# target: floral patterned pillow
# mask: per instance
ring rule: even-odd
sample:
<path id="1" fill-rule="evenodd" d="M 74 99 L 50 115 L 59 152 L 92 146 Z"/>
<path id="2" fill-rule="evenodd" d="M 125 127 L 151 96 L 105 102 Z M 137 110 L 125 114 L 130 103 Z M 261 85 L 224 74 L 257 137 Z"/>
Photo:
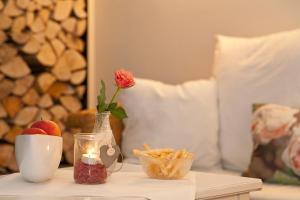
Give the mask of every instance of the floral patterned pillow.
<path id="1" fill-rule="evenodd" d="M 253 116 L 251 129 L 254 142 L 254 149 L 252 155 L 251 162 L 247 171 L 243 175 L 251 177 L 260 178 L 264 181 L 274 183 L 287 184 L 300 185 L 300 109 L 297 109 L 274 104 L 257 104 L 253 106 Z"/>

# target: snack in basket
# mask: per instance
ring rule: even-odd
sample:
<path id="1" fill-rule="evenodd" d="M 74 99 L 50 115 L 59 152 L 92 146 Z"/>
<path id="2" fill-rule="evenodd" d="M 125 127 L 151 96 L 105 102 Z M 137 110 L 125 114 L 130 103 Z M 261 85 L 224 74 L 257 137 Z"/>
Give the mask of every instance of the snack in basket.
<path id="1" fill-rule="evenodd" d="M 193 160 L 193 154 L 184 149 L 180 150 L 175 150 L 171 148 L 151 149 L 148 144 L 144 144 L 144 150 L 140 150 L 136 149 L 133 150 L 134 155 L 138 157 L 140 160 L 144 170 L 148 176 L 152 178 L 165 179 L 179 179 L 184 177 L 189 171 L 191 167 Z"/>

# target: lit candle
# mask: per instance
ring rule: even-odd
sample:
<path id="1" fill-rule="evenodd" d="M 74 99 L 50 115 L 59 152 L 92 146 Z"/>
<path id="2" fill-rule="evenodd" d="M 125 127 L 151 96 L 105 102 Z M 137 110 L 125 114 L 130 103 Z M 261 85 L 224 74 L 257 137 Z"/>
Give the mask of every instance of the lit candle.
<path id="1" fill-rule="evenodd" d="M 99 156 L 98 158 L 97 154 L 83 154 L 81 160 L 83 163 L 90 165 L 94 165 L 98 163 L 99 163 Z"/>
<path id="2" fill-rule="evenodd" d="M 89 149 L 87 153 L 86 154 L 82 154 L 82 156 L 81 161 L 86 164 L 90 165 L 94 165 L 99 163 L 100 160 L 99 155 L 99 154 L 94 153 L 94 150 L 93 149 Z"/>

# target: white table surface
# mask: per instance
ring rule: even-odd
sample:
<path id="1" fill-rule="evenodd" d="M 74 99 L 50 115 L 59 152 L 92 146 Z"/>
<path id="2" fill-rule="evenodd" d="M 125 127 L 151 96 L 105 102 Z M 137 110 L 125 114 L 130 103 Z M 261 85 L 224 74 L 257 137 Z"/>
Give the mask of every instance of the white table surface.
<path id="1" fill-rule="evenodd" d="M 210 199 L 238 194 L 248 193 L 252 191 L 260 190 L 262 187 L 262 183 L 260 179 L 247 178 L 243 177 L 227 175 L 223 175 L 215 173 L 198 172 L 194 172 L 196 179 L 196 196 L 195 194 L 196 199 Z M 124 164 L 124 165 L 121 171 L 124 172 L 141 172 L 142 170 L 141 166 L 137 165 L 128 164 Z M 71 170 L 74 168 L 65 168 L 65 170 Z"/>
<path id="2" fill-rule="evenodd" d="M 196 199 L 209 199 L 237 194 L 250 193 L 248 192 L 256 191 L 262 189 L 262 181 L 259 179 L 242 177 L 238 176 L 220 174 L 220 170 L 219 173 L 210 173 L 204 172 L 194 171 L 196 178 Z M 141 170 L 141 166 L 137 165 L 127 164 L 123 167 L 122 171 L 137 171 Z"/>
<path id="3" fill-rule="evenodd" d="M 182 179 L 178 180 L 161 180 L 148 178 L 145 173 L 139 170 L 129 172 L 123 171 L 115 173 L 110 176 L 105 184 L 96 184 L 88 185 L 75 183 L 73 177 L 73 168 L 61 169 L 57 170 L 54 176 L 51 180 L 39 183 L 32 183 L 24 181 L 20 173 L 8 175 L 0 179 L 0 196 L 8 195 L 12 196 L 25 197 L 37 196 L 42 197 L 52 198 L 54 197 L 60 199 L 63 197 L 79 197 L 77 196 L 86 197 L 98 197 L 100 196 L 111 199 L 112 197 L 117 199 L 127 197 L 142 197 L 154 200 L 163 200 L 167 199 L 178 200 L 194 200 L 196 192 L 195 175 L 194 173 L 190 173 Z"/>

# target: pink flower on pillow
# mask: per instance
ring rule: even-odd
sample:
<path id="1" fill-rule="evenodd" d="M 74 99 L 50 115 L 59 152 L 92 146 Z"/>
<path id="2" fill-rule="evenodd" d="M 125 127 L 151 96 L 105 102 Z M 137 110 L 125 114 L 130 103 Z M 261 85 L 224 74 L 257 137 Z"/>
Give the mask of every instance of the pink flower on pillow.
<path id="1" fill-rule="evenodd" d="M 133 74 L 132 76 L 131 72 L 130 72 L 122 69 L 115 71 L 115 81 L 118 88 L 127 88 L 131 87 L 135 84 Z"/>
<path id="2" fill-rule="evenodd" d="M 300 176 L 300 127 L 297 127 L 294 134 L 285 150 L 284 151 L 282 155 L 282 159 L 285 164 L 293 170 L 293 172 L 299 176 Z"/>
<path id="3" fill-rule="evenodd" d="M 276 139 L 290 134 L 290 129 L 292 125 L 294 125 L 297 120 L 294 115 L 299 112 L 299 110 L 284 106 L 273 104 L 268 104 L 263 106 L 262 106 L 255 111 L 253 115 L 252 126 L 252 133 L 254 136 L 256 142 L 260 144 L 265 144 L 269 143 L 272 139 Z"/>

